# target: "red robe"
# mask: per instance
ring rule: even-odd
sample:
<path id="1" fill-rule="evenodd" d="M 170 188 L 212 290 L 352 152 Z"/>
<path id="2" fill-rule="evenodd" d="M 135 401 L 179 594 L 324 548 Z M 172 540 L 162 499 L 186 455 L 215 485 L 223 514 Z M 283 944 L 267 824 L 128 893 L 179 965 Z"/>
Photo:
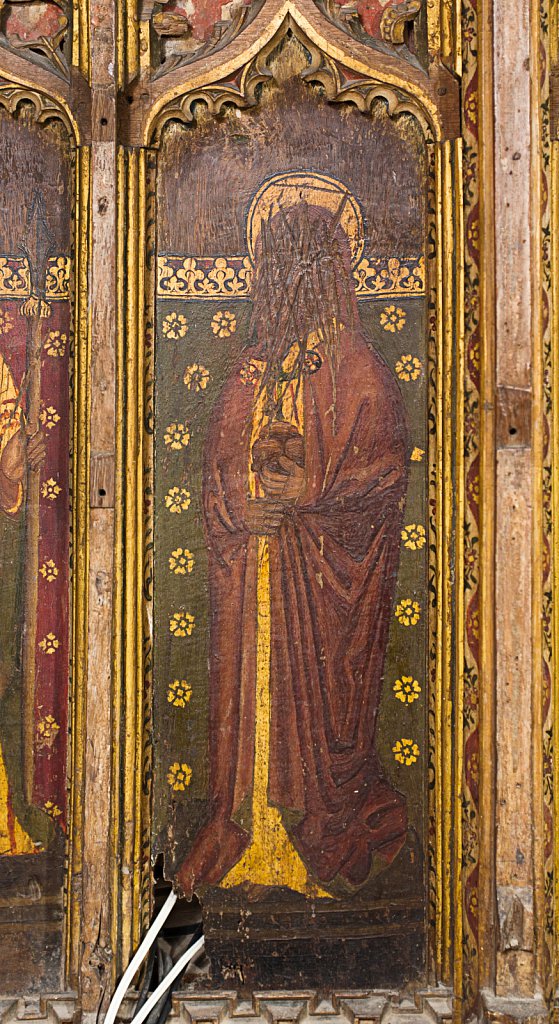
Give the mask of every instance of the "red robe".
<path id="1" fill-rule="evenodd" d="M 407 822 L 404 798 L 384 779 L 374 746 L 383 670 L 397 574 L 403 500 L 407 485 L 408 439 L 401 393 L 390 371 L 359 331 L 344 330 L 341 335 L 339 364 L 333 372 L 328 360 L 304 380 L 305 489 L 269 544 L 272 636 L 270 679 L 271 700 L 269 802 L 281 810 L 289 837 L 312 875 L 324 884 L 337 877 L 355 888 L 367 881 L 376 857 L 388 865 L 405 842 Z M 198 884 L 217 884 L 238 860 L 250 842 L 250 803 L 254 763 L 256 632 L 257 537 L 249 535 L 245 520 L 249 489 L 250 440 L 255 389 L 237 365 L 216 403 L 206 442 L 203 492 L 210 581 L 210 806 L 208 822 L 178 872 L 178 881 L 187 895 Z"/>

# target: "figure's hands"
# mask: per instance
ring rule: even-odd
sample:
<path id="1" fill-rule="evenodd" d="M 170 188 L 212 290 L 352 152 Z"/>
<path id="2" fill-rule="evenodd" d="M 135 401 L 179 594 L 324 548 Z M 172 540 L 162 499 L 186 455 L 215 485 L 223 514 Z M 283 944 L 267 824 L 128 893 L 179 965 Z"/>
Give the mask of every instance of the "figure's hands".
<path id="1" fill-rule="evenodd" d="M 267 496 L 277 499 L 283 502 L 294 502 L 299 496 L 304 486 L 305 472 L 304 468 L 286 456 L 281 455 L 277 460 L 279 471 L 273 470 L 266 464 L 259 470 L 259 476 Z"/>
<path id="2" fill-rule="evenodd" d="M 7 443 L 2 453 L 0 460 L 0 469 L 4 477 L 12 484 L 18 484 L 22 481 L 24 473 L 26 460 L 26 449 L 25 436 L 20 428 L 10 439 Z"/>
<path id="3" fill-rule="evenodd" d="M 46 447 L 44 434 L 40 429 L 34 433 L 30 433 L 26 431 L 28 436 L 26 453 L 29 466 L 33 470 L 37 470 L 44 462 L 46 455 Z"/>
<path id="4" fill-rule="evenodd" d="M 249 532 L 256 535 L 263 536 L 275 533 L 280 528 L 286 511 L 284 503 L 265 499 L 250 499 L 247 504 L 245 519 Z"/>
<path id="5" fill-rule="evenodd" d="M 0 470 L 4 477 L 12 484 L 20 484 L 23 478 L 27 462 L 34 471 L 42 465 L 46 456 L 46 447 L 43 433 L 39 430 L 32 434 L 25 433 L 20 428 L 7 443 L 0 460 Z"/>

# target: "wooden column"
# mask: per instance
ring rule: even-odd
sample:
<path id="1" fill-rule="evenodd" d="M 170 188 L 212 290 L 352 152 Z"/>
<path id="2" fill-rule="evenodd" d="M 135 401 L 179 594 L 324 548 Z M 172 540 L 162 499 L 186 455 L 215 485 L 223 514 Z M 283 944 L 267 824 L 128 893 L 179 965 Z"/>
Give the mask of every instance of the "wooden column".
<path id="1" fill-rule="evenodd" d="M 537 357 L 539 338 L 537 252 L 531 239 L 537 235 L 539 216 L 539 177 L 534 129 L 539 113 L 533 99 L 533 81 L 537 79 L 537 56 L 532 21 L 539 16 L 528 1 L 494 0 L 495 195 L 496 275 L 496 807 L 495 868 L 498 929 L 495 939 L 495 992 L 498 997 L 537 997 L 539 989 L 534 919 L 538 880 L 538 769 L 541 775 L 541 661 L 535 625 L 539 618 L 537 549 L 539 496 L 536 467 L 538 462 Z"/>
<path id="2" fill-rule="evenodd" d="M 111 965 L 114 954 L 110 947 L 111 847 L 111 794 L 118 781 L 111 778 L 112 712 L 112 604 L 114 565 L 115 356 L 116 218 L 116 141 L 115 28 L 116 6 L 112 0 L 91 0 L 92 133 L 91 182 L 92 203 L 92 233 L 90 279 L 91 352 L 91 395 L 90 400 L 91 454 L 89 532 L 90 536 L 88 656 L 86 707 L 86 744 L 84 864 L 82 926 L 81 995 L 84 1021 L 96 1019 L 99 1008 L 105 1008 L 112 989 Z"/>

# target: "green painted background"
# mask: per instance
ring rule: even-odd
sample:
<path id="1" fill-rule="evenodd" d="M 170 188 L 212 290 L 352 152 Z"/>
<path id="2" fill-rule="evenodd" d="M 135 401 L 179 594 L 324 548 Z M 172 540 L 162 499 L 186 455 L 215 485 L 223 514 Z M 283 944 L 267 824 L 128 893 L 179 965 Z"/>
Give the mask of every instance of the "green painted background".
<path id="1" fill-rule="evenodd" d="M 219 301 L 159 299 L 157 313 L 155 421 L 154 676 L 154 808 L 153 823 L 155 850 L 164 852 L 168 870 L 184 857 L 205 817 L 208 776 L 208 611 L 207 560 L 203 529 L 201 501 L 203 443 L 213 405 L 242 348 L 247 345 L 251 305 L 248 300 Z M 427 544 L 418 552 L 402 547 L 395 605 L 400 598 L 413 597 L 422 605 L 421 621 L 416 627 L 403 627 L 393 615 L 377 734 L 378 749 L 387 775 L 407 797 L 409 818 L 424 845 L 427 792 Z M 424 368 L 419 380 L 399 383 L 407 409 L 412 443 L 426 451 L 422 463 L 411 462 L 405 523 L 422 523 L 427 530 L 426 486 L 427 471 L 426 300 L 422 297 L 392 298 L 386 295 L 358 303 L 362 322 L 372 344 L 393 369 L 402 353 L 419 356 Z M 411 705 L 404 705 L 394 697 L 393 684 L 402 674 L 414 676 L 422 685 L 421 697 Z M 391 748 L 400 737 L 414 738 L 421 751 L 418 763 L 403 767 L 396 762 Z M 211 374 L 207 389 L 197 394 L 188 390 L 183 381 L 185 368 L 193 364 L 203 365 Z M 178 547 L 188 548 L 195 557 L 194 570 L 186 576 L 175 576 L 169 569 L 169 555 Z M 187 423 L 191 434 L 189 446 L 172 452 L 164 443 L 165 429 L 172 423 Z M 171 614 L 182 610 L 193 614 L 196 622 L 192 637 L 173 638 L 168 627 Z M 186 762 L 192 769 L 191 783 L 184 792 L 173 792 L 166 779 L 170 764 Z M 172 486 L 185 486 L 191 494 L 190 508 L 179 515 L 168 512 L 164 497 Z M 192 687 L 192 698 L 185 708 L 174 708 L 167 700 L 168 685 L 175 679 L 185 679 Z M 185 337 L 174 341 L 163 335 L 162 321 L 171 311 L 185 315 L 189 327 Z M 211 321 L 217 311 L 231 311 L 238 321 L 235 334 L 221 339 L 212 332 Z M 393 333 L 382 328 L 379 317 L 388 304 L 404 310 L 407 319 L 402 331 Z M 227 757 L 227 740 L 224 736 L 223 756 Z"/>

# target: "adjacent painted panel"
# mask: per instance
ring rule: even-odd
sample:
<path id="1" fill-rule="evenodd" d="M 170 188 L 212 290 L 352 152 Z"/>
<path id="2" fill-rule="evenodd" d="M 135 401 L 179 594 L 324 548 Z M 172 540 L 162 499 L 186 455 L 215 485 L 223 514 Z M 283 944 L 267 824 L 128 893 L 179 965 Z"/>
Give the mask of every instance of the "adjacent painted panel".
<path id="1" fill-rule="evenodd" d="M 66 139 L 56 127 L 37 129 L 23 116 L 19 121 L 0 114 L 0 177 L 3 183 L 0 216 L 0 560 L 2 577 L 0 627 L 0 932 L 5 955 L 1 971 L 1 991 L 45 991 L 61 984 L 63 867 L 67 808 L 67 755 L 69 648 L 70 494 L 70 401 L 72 338 L 70 291 L 71 156 Z"/>

